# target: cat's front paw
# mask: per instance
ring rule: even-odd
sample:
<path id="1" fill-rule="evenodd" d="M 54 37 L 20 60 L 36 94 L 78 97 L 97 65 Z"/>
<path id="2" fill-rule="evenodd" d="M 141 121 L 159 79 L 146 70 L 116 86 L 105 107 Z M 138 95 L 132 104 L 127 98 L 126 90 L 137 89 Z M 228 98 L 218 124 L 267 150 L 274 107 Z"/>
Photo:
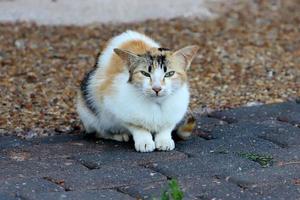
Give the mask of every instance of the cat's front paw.
<path id="1" fill-rule="evenodd" d="M 135 147 L 136 151 L 141 152 L 151 152 L 155 150 L 155 142 L 154 144 L 153 140 L 143 140 L 139 141 L 135 141 Z"/>
<path id="2" fill-rule="evenodd" d="M 175 148 L 175 144 L 172 138 L 156 138 L 155 143 L 156 149 L 164 151 L 169 151 L 174 149 Z"/>

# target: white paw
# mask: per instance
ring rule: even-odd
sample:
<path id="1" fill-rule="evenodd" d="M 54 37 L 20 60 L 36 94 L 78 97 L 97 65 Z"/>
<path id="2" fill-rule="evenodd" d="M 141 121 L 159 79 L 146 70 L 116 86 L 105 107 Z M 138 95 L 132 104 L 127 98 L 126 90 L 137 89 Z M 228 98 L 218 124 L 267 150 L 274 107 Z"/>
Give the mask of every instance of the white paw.
<path id="1" fill-rule="evenodd" d="M 151 152 L 155 150 L 155 144 L 152 139 L 150 140 L 151 139 L 147 139 L 149 140 L 145 139 L 140 141 L 135 141 L 135 147 L 136 151 L 141 152 Z"/>
<path id="2" fill-rule="evenodd" d="M 175 148 L 175 144 L 173 140 L 174 139 L 168 138 L 157 138 L 156 137 L 155 142 L 156 149 L 164 151 L 169 151 L 174 149 Z"/>

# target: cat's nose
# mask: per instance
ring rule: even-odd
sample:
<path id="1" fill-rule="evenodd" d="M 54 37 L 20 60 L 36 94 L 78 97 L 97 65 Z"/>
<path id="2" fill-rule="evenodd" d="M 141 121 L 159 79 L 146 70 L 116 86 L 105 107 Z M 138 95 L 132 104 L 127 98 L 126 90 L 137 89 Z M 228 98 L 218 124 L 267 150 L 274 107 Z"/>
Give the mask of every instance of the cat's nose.
<path id="1" fill-rule="evenodd" d="M 157 96 L 158 94 L 162 89 L 161 87 L 152 87 L 152 90 L 156 92 Z"/>

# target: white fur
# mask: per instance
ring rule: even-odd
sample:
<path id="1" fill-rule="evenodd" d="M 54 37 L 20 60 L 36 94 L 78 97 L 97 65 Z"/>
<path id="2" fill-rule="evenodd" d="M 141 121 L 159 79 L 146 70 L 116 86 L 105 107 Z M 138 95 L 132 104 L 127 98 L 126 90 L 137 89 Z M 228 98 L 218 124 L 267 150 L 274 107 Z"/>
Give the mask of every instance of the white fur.
<path id="1" fill-rule="evenodd" d="M 128 135 L 131 134 L 135 142 L 135 150 L 142 152 L 150 152 L 155 149 L 164 150 L 171 150 L 175 148 L 175 144 L 171 137 L 171 132 L 184 116 L 187 110 L 189 101 L 189 96 L 188 85 L 184 84 L 170 94 L 160 97 L 151 97 L 144 95 L 132 85 L 128 83 L 129 74 L 125 72 L 117 76 L 113 83 L 113 88 L 114 92 L 109 96 L 105 96 L 100 100 L 96 98 L 95 94 L 96 86 L 102 82 L 99 79 L 107 66 L 113 53 L 113 49 L 119 47 L 125 42 L 132 40 L 141 40 L 154 47 L 159 47 L 159 45 L 151 39 L 139 33 L 131 31 L 127 31 L 111 40 L 108 46 L 103 52 L 99 59 L 98 66 L 96 73 L 98 80 L 94 77 L 91 77 L 91 83 L 89 87 L 90 96 L 93 100 L 98 111 L 97 116 L 92 113 L 81 103 L 77 103 L 77 109 L 81 119 L 87 131 L 97 131 L 98 135 L 103 138 L 107 138 L 122 141 L 128 141 Z M 153 142 L 152 135 L 155 132 L 155 139 Z"/>

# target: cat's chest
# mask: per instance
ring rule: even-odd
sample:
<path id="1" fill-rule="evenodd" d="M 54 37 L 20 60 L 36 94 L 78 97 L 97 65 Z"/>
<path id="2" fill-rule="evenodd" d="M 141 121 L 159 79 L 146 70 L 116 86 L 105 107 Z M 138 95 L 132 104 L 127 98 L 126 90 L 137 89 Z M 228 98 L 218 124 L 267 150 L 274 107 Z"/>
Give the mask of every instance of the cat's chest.
<path id="1" fill-rule="evenodd" d="M 147 126 L 148 128 L 159 129 L 163 127 L 168 127 L 173 125 L 177 123 L 181 120 L 185 113 L 187 108 L 188 100 L 180 101 L 182 100 L 177 98 L 175 99 L 170 99 L 165 101 L 161 103 L 154 102 L 144 101 L 138 99 L 132 100 L 132 104 L 129 106 L 125 106 L 119 111 L 123 110 L 122 113 L 126 113 L 124 117 L 123 117 L 126 121 L 130 121 L 135 124 Z"/>
<path id="2" fill-rule="evenodd" d="M 109 110 L 116 118 L 123 122 L 128 123 L 132 123 L 138 125 L 143 126 L 150 130 L 158 130 L 164 127 L 169 127 L 174 125 L 180 121 L 183 117 L 187 109 L 188 104 L 189 100 L 189 94 L 187 88 L 183 88 L 182 91 L 175 94 L 160 102 L 147 100 L 144 98 L 142 98 L 138 95 L 129 95 L 129 93 L 120 93 L 113 98 L 107 99 L 105 104 L 105 108 Z"/>
<path id="3" fill-rule="evenodd" d="M 160 129 L 163 127 L 169 127 L 173 125 L 180 119 L 181 119 L 184 113 L 184 108 L 180 108 L 176 105 L 172 104 L 165 105 L 153 103 L 154 104 L 147 104 L 143 103 L 141 104 L 145 104 L 140 107 L 129 110 L 128 109 L 128 113 L 131 113 L 131 116 L 126 120 L 131 121 L 135 124 L 142 125 L 153 131 Z"/>

